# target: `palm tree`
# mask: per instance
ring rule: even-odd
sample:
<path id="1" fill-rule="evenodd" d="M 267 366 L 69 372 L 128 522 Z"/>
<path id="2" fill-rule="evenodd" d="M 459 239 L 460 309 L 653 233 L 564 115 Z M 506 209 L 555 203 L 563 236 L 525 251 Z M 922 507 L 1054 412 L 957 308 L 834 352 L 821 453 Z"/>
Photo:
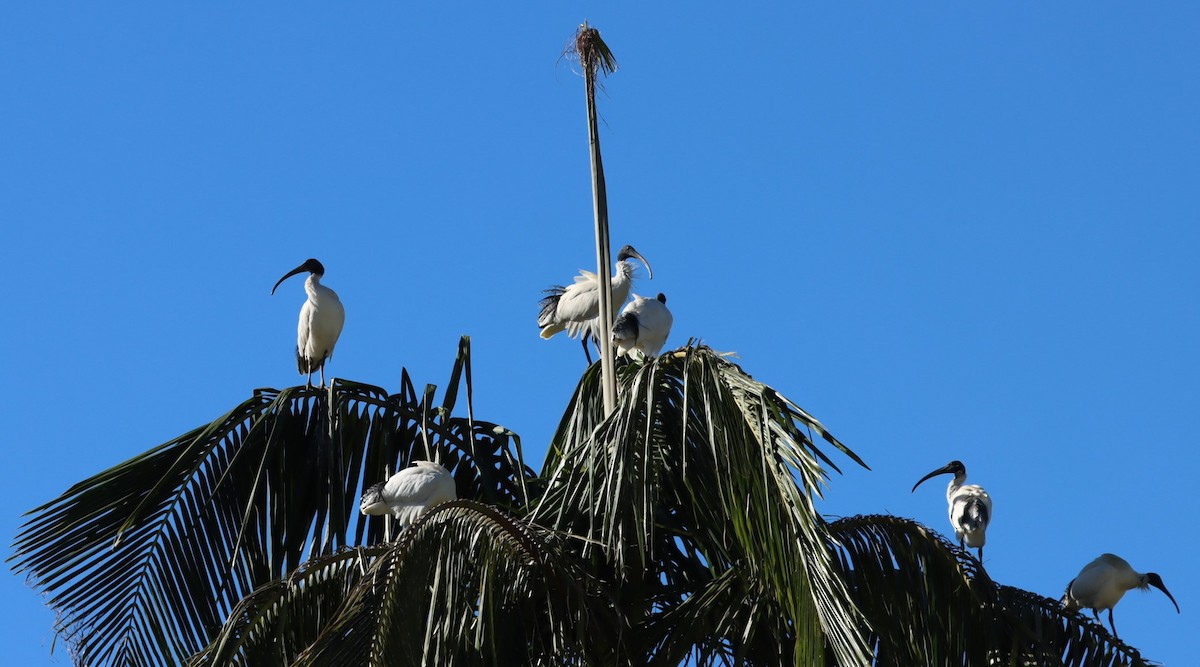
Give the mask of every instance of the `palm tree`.
<path id="1" fill-rule="evenodd" d="M 17 539 L 15 560 L 60 614 L 59 627 L 81 665 L 462 664 L 714 665 L 962 665 L 995 664 L 1137 665 L 1142 658 L 1098 625 L 1048 599 L 992 582 L 973 557 L 918 523 L 889 516 L 852 517 L 828 524 L 814 506 L 837 456 L 863 463 L 804 410 L 707 347 L 689 345 L 648 363 L 620 364 L 617 410 L 605 418 L 598 363 L 585 372 L 552 440 L 540 476 L 521 461 L 519 437 L 493 424 L 452 414 L 461 386 L 470 393 L 469 339 L 464 338 L 441 404 L 431 386 L 418 395 L 406 373 L 395 396 L 368 385 L 338 381 L 328 390 L 262 390 L 225 416 L 80 483 L 34 512 Z M 434 508 L 392 542 L 356 512 L 356 496 L 394 463 L 436 456 L 453 470 L 462 499 Z"/>
<path id="2" fill-rule="evenodd" d="M 552 439 L 540 475 L 525 466 L 517 434 L 473 417 L 469 339 L 464 336 L 440 405 L 430 385 L 419 396 L 405 371 L 398 395 L 370 385 L 336 380 L 326 389 L 260 389 L 226 415 L 82 482 L 33 512 L 16 539 L 14 561 L 59 614 L 57 625 L 80 665 L 633 665 L 1140 665 L 1141 656 L 1098 625 L 1044 597 L 992 582 L 974 557 L 912 520 L 865 515 L 828 523 L 815 506 L 838 456 L 867 465 L 811 415 L 713 350 L 693 343 L 648 362 L 613 363 L 611 348 L 583 376 Z M 418 459 L 437 460 L 453 471 L 460 499 L 433 508 L 390 542 L 381 523 L 358 515 L 356 501 L 364 488 Z M 600 284 L 609 285 L 607 213 L 595 107 L 596 74 L 615 70 L 615 60 L 595 29 L 583 24 L 573 45 L 585 75 Z M 467 390 L 466 416 L 453 416 L 461 385 Z M 612 324 L 611 303 L 600 316 Z"/>

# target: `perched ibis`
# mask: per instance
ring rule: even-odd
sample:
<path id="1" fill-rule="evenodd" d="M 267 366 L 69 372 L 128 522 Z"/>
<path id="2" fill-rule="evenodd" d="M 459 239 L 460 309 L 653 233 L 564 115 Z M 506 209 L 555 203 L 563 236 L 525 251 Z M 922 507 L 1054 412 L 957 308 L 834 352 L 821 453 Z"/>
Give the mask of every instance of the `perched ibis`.
<path id="1" fill-rule="evenodd" d="M 324 365 L 331 356 L 344 324 L 345 316 L 344 308 L 335 292 L 319 282 L 324 274 L 324 266 L 317 259 L 309 259 L 279 279 L 272 291 L 272 296 L 281 283 L 288 278 L 299 273 L 306 272 L 310 274 L 305 283 L 307 298 L 300 311 L 297 334 L 297 361 L 299 373 L 307 376 L 307 386 L 311 387 L 311 374 L 315 371 L 320 371 L 321 386 L 324 386 Z"/>
<path id="2" fill-rule="evenodd" d="M 1066 609 L 1072 611 L 1082 608 L 1090 608 L 1099 623 L 1099 610 L 1108 609 L 1108 620 L 1114 636 L 1118 636 L 1113 620 L 1113 609 L 1127 591 L 1136 588 L 1147 591 L 1149 586 L 1157 587 L 1171 600 L 1179 614 L 1179 606 L 1158 574 L 1153 572 L 1139 573 L 1132 568 L 1127 561 L 1113 554 L 1105 553 L 1088 563 L 1068 585 L 1061 602 Z"/>
<path id="3" fill-rule="evenodd" d="M 961 548 L 965 545 L 972 548 L 978 548 L 978 560 L 982 563 L 983 548 L 986 542 L 986 532 L 992 512 L 992 502 L 987 492 L 981 486 L 965 484 L 967 474 L 964 464 L 955 459 L 945 466 L 927 474 L 914 485 L 912 492 L 925 481 L 940 474 L 953 474 L 954 476 L 947 489 L 947 499 L 949 507 L 949 518 Z"/>
<path id="4" fill-rule="evenodd" d="M 634 294 L 631 302 L 625 306 L 612 328 L 612 340 L 616 345 L 618 353 L 641 359 L 657 356 L 664 345 L 669 334 L 673 321 L 672 315 L 666 304 L 666 296 L 660 292 L 655 298 L 649 298 Z"/>
<path id="5" fill-rule="evenodd" d="M 591 272 L 582 269 L 574 279 L 574 283 L 568 286 L 555 285 L 545 291 L 546 296 L 539 302 L 540 312 L 538 322 L 543 340 L 565 330 L 569 336 L 581 338 L 589 365 L 591 360 L 587 342 L 590 337 L 598 346 L 604 327 L 599 324 L 599 277 Z M 612 301 L 614 310 L 624 304 L 631 290 L 635 267 L 631 260 L 636 257 L 646 268 L 649 279 L 653 277 L 652 269 L 644 257 L 630 245 L 625 245 L 619 252 L 612 279 Z"/>
<path id="6" fill-rule="evenodd" d="M 432 507 L 457 498 L 455 481 L 450 472 L 438 463 L 418 459 L 409 467 L 394 474 L 385 482 L 380 482 L 366 489 L 360 502 L 361 514 L 381 516 L 391 514 L 403 528 L 413 523 L 426 511 Z"/>

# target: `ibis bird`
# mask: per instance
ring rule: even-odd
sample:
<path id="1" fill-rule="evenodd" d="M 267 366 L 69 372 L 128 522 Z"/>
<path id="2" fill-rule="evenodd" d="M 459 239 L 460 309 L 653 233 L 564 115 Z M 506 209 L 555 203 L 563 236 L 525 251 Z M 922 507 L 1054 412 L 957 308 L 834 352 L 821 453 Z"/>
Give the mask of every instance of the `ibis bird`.
<path id="1" fill-rule="evenodd" d="M 540 311 L 538 322 L 543 340 L 565 330 L 569 336 L 581 338 L 589 365 L 591 360 L 588 344 L 589 337 L 599 345 L 604 327 L 599 324 L 599 277 L 591 272 L 582 269 L 574 279 L 574 283 L 568 286 L 555 285 L 545 291 L 546 296 L 539 303 Z M 652 269 L 644 257 L 630 245 L 626 245 L 619 251 L 612 279 L 612 301 L 614 310 L 625 303 L 631 290 L 635 267 L 631 260 L 636 257 L 646 267 L 649 279 L 653 277 Z"/>
<path id="2" fill-rule="evenodd" d="M 307 298 L 300 311 L 297 338 L 297 361 L 299 373 L 307 376 L 307 386 L 311 387 L 311 374 L 315 371 L 320 371 L 321 386 L 324 386 L 324 365 L 331 356 L 344 324 L 345 315 L 344 308 L 335 292 L 319 282 L 324 274 L 324 266 L 317 260 L 311 258 L 279 279 L 272 291 L 272 296 L 280 284 L 289 277 L 306 271 L 310 274 L 305 283 Z"/>
<path id="3" fill-rule="evenodd" d="M 455 481 L 450 472 L 438 463 L 418 459 L 409 467 L 394 474 L 385 482 L 380 482 L 366 489 L 360 502 L 361 514 L 379 516 L 391 514 L 402 527 L 412 524 L 426 511 L 432 507 L 457 498 Z"/>
<path id="4" fill-rule="evenodd" d="M 643 358 L 657 356 L 665 343 L 673 322 L 672 314 L 666 305 L 666 296 L 660 292 L 656 298 L 649 298 L 634 294 L 631 302 L 626 305 L 612 327 L 611 336 L 619 354 Z"/>
<path id="5" fill-rule="evenodd" d="M 1067 610 L 1072 611 L 1082 608 L 1091 608 L 1096 621 L 1100 621 L 1099 610 L 1108 609 L 1108 620 L 1114 636 L 1118 636 L 1113 620 L 1113 609 L 1127 591 L 1136 588 L 1147 591 L 1149 586 L 1157 587 L 1169 598 L 1180 613 L 1177 603 L 1156 572 L 1140 573 L 1132 568 L 1127 561 L 1113 554 L 1105 553 L 1087 564 L 1068 585 L 1061 602 Z"/>
<path id="6" fill-rule="evenodd" d="M 992 512 L 992 502 L 987 492 L 981 486 L 965 484 L 967 474 L 964 464 L 955 459 L 943 467 L 933 471 L 926 475 L 914 485 L 912 492 L 925 481 L 940 474 L 953 474 L 954 476 L 947 489 L 947 499 L 949 506 L 949 518 L 961 548 L 965 545 L 972 548 L 978 548 L 978 560 L 982 563 L 983 548 L 986 542 L 986 532 Z"/>

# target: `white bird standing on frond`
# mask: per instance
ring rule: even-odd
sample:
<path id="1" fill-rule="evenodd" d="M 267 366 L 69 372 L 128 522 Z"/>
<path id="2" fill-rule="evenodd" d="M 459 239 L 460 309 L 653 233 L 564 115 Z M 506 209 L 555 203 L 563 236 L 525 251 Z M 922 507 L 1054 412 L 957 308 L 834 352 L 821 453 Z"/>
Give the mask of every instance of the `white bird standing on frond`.
<path id="1" fill-rule="evenodd" d="M 360 502 L 361 514 L 381 516 L 391 514 L 403 528 L 413 523 L 427 510 L 437 505 L 454 500 L 457 496 L 455 480 L 450 472 L 438 463 L 418 459 L 409 467 L 394 474 L 385 482 L 380 482 L 366 489 Z"/>
<path id="2" fill-rule="evenodd" d="M 627 304 L 613 325 L 611 337 L 617 348 L 618 355 L 626 355 L 643 359 L 657 356 L 666 342 L 673 322 L 673 317 L 666 305 L 666 296 L 660 292 L 656 298 L 649 298 L 634 294 L 631 302 Z"/>
<path id="3" fill-rule="evenodd" d="M 324 386 L 324 365 L 331 356 L 344 324 L 345 312 L 337 294 L 331 289 L 319 283 L 324 274 L 324 266 L 317 260 L 311 258 L 279 279 L 272 291 L 272 296 L 281 283 L 289 277 L 305 271 L 311 273 L 305 282 L 306 302 L 302 305 L 299 316 L 297 342 L 297 361 L 299 373 L 307 376 L 306 386 L 311 387 L 311 373 L 320 370 L 321 386 Z"/>
<path id="4" fill-rule="evenodd" d="M 572 285 L 566 286 L 557 285 L 545 290 L 546 296 L 539 301 L 540 313 L 538 320 L 542 339 L 548 339 L 565 329 L 570 337 L 581 339 L 589 365 L 591 361 L 588 343 L 589 337 L 599 345 L 603 328 L 599 322 L 599 280 L 596 274 L 582 269 Z M 646 267 L 649 279 L 653 277 L 652 269 L 644 257 L 630 245 L 626 245 L 619 251 L 612 279 L 612 302 L 614 311 L 625 303 L 631 290 L 634 273 L 634 266 L 631 260 L 636 257 Z"/>
<path id="5" fill-rule="evenodd" d="M 986 542 L 986 532 L 992 513 L 992 504 L 989 494 L 979 485 L 965 485 L 966 477 L 966 468 L 960 461 L 954 460 L 945 466 L 933 471 L 926 475 L 914 485 L 912 492 L 923 482 L 937 475 L 953 473 L 954 477 L 947 487 L 947 499 L 949 506 L 949 517 L 960 547 L 965 546 L 978 549 L 978 559 L 982 565 L 983 548 Z"/>
<path id="6" fill-rule="evenodd" d="M 1108 618 L 1114 637 L 1118 636 L 1113 621 L 1113 609 L 1127 591 L 1136 588 L 1147 591 L 1149 586 L 1157 587 L 1171 600 L 1179 614 L 1179 606 L 1157 573 L 1138 573 L 1124 559 L 1107 552 L 1092 561 L 1082 569 L 1075 579 L 1070 582 L 1060 603 L 1070 612 L 1084 607 L 1091 609 L 1096 620 L 1100 621 L 1099 610 L 1108 609 Z"/>

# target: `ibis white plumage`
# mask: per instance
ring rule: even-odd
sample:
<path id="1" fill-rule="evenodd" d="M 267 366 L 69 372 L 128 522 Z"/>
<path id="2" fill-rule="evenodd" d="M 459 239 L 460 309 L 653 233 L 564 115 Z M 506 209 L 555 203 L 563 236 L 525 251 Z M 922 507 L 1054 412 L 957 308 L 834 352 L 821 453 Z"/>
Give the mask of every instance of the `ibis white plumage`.
<path id="1" fill-rule="evenodd" d="M 632 301 L 626 305 L 614 323 L 612 330 L 612 340 L 616 345 L 618 354 L 639 358 L 654 357 L 658 355 L 665 343 L 673 322 L 673 317 L 666 305 L 666 296 L 660 292 L 654 299 L 634 294 Z"/>
<path id="2" fill-rule="evenodd" d="M 599 280 L 596 274 L 582 269 L 574 279 L 574 283 L 568 286 L 557 285 L 545 290 L 546 296 L 539 303 L 540 311 L 538 322 L 543 340 L 565 330 L 570 337 L 581 339 L 590 365 L 591 359 L 587 346 L 589 337 L 598 343 L 602 339 L 601 334 L 607 326 L 602 327 L 599 322 Z M 612 301 L 614 310 L 624 304 L 631 290 L 635 267 L 631 260 L 636 257 L 646 267 L 649 279 L 653 277 L 652 269 L 644 257 L 630 245 L 625 245 L 619 252 L 612 278 Z"/>
<path id="3" fill-rule="evenodd" d="M 1086 565 L 1067 587 L 1061 602 L 1065 608 L 1072 611 L 1082 608 L 1090 608 L 1098 623 L 1100 610 L 1107 609 L 1109 622 L 1113 635 L 1117 636 L 1113 619 L 1113 609 L 1127 591 L 1136 588 L 1147 591 L 1149 586 L 1157 587 L 1170 599 L 1179 613 L 1179 606 L 1156 572 L 1140 573 L 1132 568 L 1126 560 L 1106 552 Z"/>
<path id="4" fill-rule="evenodd" d="M 324 386 L 323 366 L 331 356 L 344 324 L 345 316 L 344 308 L 335 292 L 319 282 L 325 273 L 323 265 L 317 260 L 310 258 L 281 278 L 272 290 L 272 294 L 285 279 L 306 271 L 310 274 L 305 283 L 307 299 L 300 309 L 297 339 L 297 361 L 299 373 L 307 376 L 307 386 L 311 386 L 311 374 L 315 371 L 320 371 L 321 386 Z"/>
<path id="5" fill-rule="evenodd" d="M 411 466 L 394 474 L 385 482 L 380 482 L 366 489 L 360 502 L 361 514 L 379 516 L 391 514 L 402 527 L 412 524 L 428 509 L 457 498 L 455 481 L 450 472 L 438 463 L 420 460 L 413 461 Z"/>
<path id="6" fill-rule="evenodd" d="M 924 481 L 941 474 L 953 474 L 954 476 L 947 489 L 947 500 L 949 507 L 949 517 L 960 547 L 978 548 L 978 559 L 982 563 L 983 548 L 986 542 L 986 532 L 992 513 L 992 502 L 987 492 L 981 486 L 965 484 L 967 474 L 964 464 L 956 460 L 927 474 L 913 486 L 913 491 Z"/>

